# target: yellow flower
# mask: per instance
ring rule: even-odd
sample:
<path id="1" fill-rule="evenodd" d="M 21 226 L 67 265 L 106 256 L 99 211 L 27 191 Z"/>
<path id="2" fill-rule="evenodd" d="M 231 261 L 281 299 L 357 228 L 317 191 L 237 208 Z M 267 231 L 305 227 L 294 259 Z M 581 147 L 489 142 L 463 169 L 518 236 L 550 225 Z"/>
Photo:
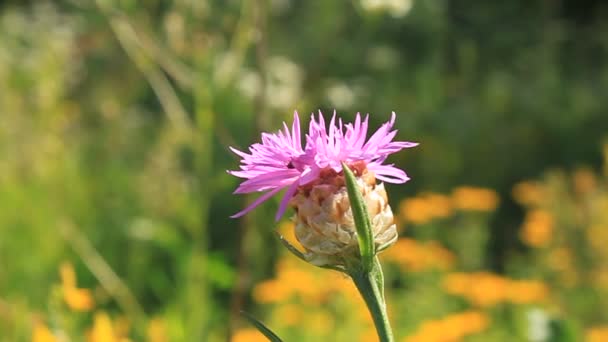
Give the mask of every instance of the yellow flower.
<path id="1" fill-rule="evenodd" d="M 507 298 L 512 302 L 516 304 L 522 304 L 537 303 L 545 300 L 547 296 L 549 291 L 547 286 L 543 283 L 538 281 L 528 280 L 521 280 L 519 281 L 511 281 L 508 285 Z"/>
<path id="2" fill-rule="evenodd" d="M 424 199 L 425 198 L 430 208 L 429 210 L 434 217 L 440 218 L 444 218 L 448 217 L 452 215 L 452 205 L 450 197 L 440 194 L 433 193 L 429 193 L 424 195 Z"/>
<path id="3" fill-rule="evenodd" d="M 469 274 L 463 273 L 456 273 L 450 274 L 444 279 L 443 286 L 447 293 L 461 296 L 465 298 L 473 304 L 482 307 L 487 307 L 495 305 L 505 300 L 507 288 L 507 283 L 506 279 L 494 274 L 486 272 L 478 272 Z"/>
<path id="4" fill-rule="evenodd" d="M 531 280 L 513 280 L 494 274 L 487 272 L 478 272 L 474 273 L 453 273 L 446 276 L 443 282 L 443 286 L 447 293 L 458 295 L 463 297 L 473 304 L 480 307 L 490 307 L 505 301 L 509 301 L 518 304 L 533 303 L 541 301 L 547 297 L 548 289 L 546 285 L 540 282 Z"/>
<path id="5" fill-rule="evenodd" d="M 67 304 L 69 308 L 75 311 L 90 311 L 94 306 L 94 301 L 91 293 L 89 289 L 77 288 L 76 275 L 73 267 L 69 262 L 64 262 L 60 267 L 60 275 L 62 283 L 62 290 L 65 303 Z"/>
<path id="6" fill-rule="evenodd" d="M 253 291 L 253 297 L 257 303 L 267 303 L 280 302 L 286 300 L 291 294 L 291 289 L 286 286 L 282 284 L 277 279 L 271 279 L 273 280 L 268 280 L 261 283 L 256 286 Z"/>
<path id="7" fill-rule="evenodd" d="M 46 325 L 40 321 L 36 321 L 33 328 L 32 335 L 32 342 L 58 342 L 59 340 L 57 339 Z"/>
<path id="8" fill-rule="evenodd" d="M 427 223 L 436 218 L 444 218 L 449 217 L 452 213 L 452 205 L 449 197 L 441 194 L 433 193 L 423 193 L 417 197 L 403 200 L 399 205 L 400 211 L 400 217 L 406 221 L 418 224 L 422 224 Z"/>
<path id="9" fill-rule="evenodd" d="M 591 192 L 597 188 L 597 181 L 595 175 L 591 169 L 587 168 L 582 168 L 575 171 L 573 175 L 573 183 L 575 192 L 580 195 L 583 195 Z"/>
<path id="10" fill-rule="evenodd" d="M 537 206 L 541 204 L 545 198 L 545 193 L 542 187 L 539 183 L 535 182 L 528 181 L 524 181 L 517 184 L 513 187 L 512 195 L 515 201 L 520 204 L 526 206 Z"/>
<path id="11" fill-rule="evenodd" d="M 169 341 L 167 336 L 166 327 L 164 321 L 160 318 L 154 318 L 148 323 L 147 332 L 148 342 L 165 342 Z"/>
<path id="12" fill-rule="evenodd" d="M 431 320 L 423 322 L 415 334 L 407 337 L 402 341 L 407 342 L 447 342 L 458 341 L 465 337 L 485 330 L 489 324 L 489 318 L 484 313 L 476 311 L 467 311 L 453 314 L 441 319 L 435 320 Z"/>
<path id="13" fill-rule="evenodd" d="M 608 341 L 608 326 L 599 326 L 590 329 L 586 332 L 585 337 L 585 342 L 603 342 Z"/>
<path id="14" fill-rule="evenodd" d="M 400 210 L 400 215 L 405 221 L 410 222 L 417 224 L 422 224 L 427 223 L 431 221 L 433 217 L 429 207 L 424 199 L 420 198 L 412 198 L 401 201 L 399 206 Z"/>
<path id="15" fill-rule="evenodd" d="M 252 328 L 245 328 L 247 329 L 242 329 L 235 331 L 231 339 L 231 342 L 267 342 L 268 340 L 264 335 L 257 330 Z"/>
<path id="16" fill-rule="evenodd" d="M 497 194 L 494 190 L 468 186 L 462 186 L 453 190 L 452 197 L 452 201 L 455 208 L 467 211 L 491 211 L 495 210 L 499 203 L 499 198 Z"/>
<path id="17" fill-rule="evenodd" d="M 455 258 L 453 254 L 435 241 L 431 241 L 427 243 L 420 243 L 412 239 L 403 238 L 398 240 L 392 248 L 381 254 L 383 260 L 392 261 L 396 263 L 406 270 L 417 272 L 435 268 L 438 269 L 447 269 L 453 266 Z"/>
<path id="18" fill-rule="evenodd" d="M 93 326 L 89 334 L 88 342 L 117 342 L 119 341 L 114 329 L 112 322 L 109 316 L 104 312 L 99 312 L 95 314 L 94 319 Z"/>
<path id="19" fill-rule="evenodd" d="M 523 242 L 532 247 L 544 247 L 549 243 L 553 230 L 553 223 L 554 223 L 552 215 L 548 212 L 543 210 L 533 210 L 527 214 L 521 231 L 520 236 Z"/>

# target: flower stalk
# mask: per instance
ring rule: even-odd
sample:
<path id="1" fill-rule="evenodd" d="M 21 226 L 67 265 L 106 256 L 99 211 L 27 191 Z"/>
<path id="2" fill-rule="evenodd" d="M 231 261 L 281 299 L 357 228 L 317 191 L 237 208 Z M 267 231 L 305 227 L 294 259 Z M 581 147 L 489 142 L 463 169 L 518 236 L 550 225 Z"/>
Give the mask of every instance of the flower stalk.
<path id="1" fill-rule="evenodd" d="M 373 319 L 379 338 L 381 342 L 393 342 L 394 340 L 390 324 L 387 313 L 386 304 L 384 296 L 384 279 L 381 265 L 375 253 L 375 244 L 367 208 L 360 192 L 354 174 L 344 162 L 342 165 L 346 185 L 358 236 L 360 254 L 360 263 L 349 263 L 346 268 L 346 273 L 349 274 L 358 290 L 363 298 Z"/>
<path id="2" fill-rule="evenodd" d="M 377 257 L 374 257 L 374 262 L 370 271 L 354 271 L 349 274 L 365 302 L 370 312 L 380 341 L 383 342 L 390 342 L 394 341 L 390 324 L 387 313 L 386 303 L 384 297 L 384 280 L 381 266 Z"/>

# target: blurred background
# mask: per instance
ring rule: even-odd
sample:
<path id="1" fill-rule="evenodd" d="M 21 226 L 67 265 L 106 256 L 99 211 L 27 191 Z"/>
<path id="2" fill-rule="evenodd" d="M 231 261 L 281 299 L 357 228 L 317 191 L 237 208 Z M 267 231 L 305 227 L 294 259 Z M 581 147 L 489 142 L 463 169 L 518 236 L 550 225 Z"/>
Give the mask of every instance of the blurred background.
<path id="1" fill-rule="evenodd" d="M 372 129 L 397 112 L 398 139 L 422 143 L 391 158 L 413 178 L 408 184 L 387 186 L 402 238 L 382 256 L 387 280 L 387 299 L 397 341 L 608 341 L 608 95 L 608 8 L 603 1 L 547 0 L 526 1 L 356 0 L 348 1 L 238 0 L 1 0 L 0 13 L 0 341 L 264 341 L 238 313 L 243 309 L 266 323 L 287 341 L 375 341 L 373 326 L 357 293 L 345 277 L 304 264 L 287 253 L 274 236 L 276 229 L 290 237 L 291 222 L 273 220 L 278 200 L 271 200 L 242 219 L 228 218 L 256 197 L 231 194 L 240 181 L 224 172 L 239 166 L 228 146 L 246 149 L 264 131 L 275 131 L 298 110 L 306 120 L 310 112 L 335 110 L 348 121 L 358 112 L 371 113 Z"/>

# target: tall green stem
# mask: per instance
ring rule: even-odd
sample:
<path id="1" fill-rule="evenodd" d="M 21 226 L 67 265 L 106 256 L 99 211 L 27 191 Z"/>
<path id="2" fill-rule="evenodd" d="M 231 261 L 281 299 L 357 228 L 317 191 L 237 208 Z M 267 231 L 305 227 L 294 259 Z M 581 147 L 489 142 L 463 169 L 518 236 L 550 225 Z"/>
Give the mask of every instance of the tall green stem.
<path id="1" fill-rule="evenodd" d="M 377 258 L 378 257 L 374 257 L 374 261 L 371 270 L 367 272 L 360 269 L 353 271 L 349 273 L 364 300 L 373 319 L 378 335 L 381 342 L 393 342 L 394 340 L 387 313 L 384 295 L 384 280 L 381 266 Z"/>

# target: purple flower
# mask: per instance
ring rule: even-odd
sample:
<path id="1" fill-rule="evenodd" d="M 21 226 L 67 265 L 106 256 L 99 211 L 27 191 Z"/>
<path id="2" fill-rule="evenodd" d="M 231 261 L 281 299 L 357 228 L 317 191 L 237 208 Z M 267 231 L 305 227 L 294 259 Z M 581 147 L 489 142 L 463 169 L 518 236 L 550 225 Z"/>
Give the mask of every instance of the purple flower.
<path id="1" fill-rule="evenodd" d="M 285 122 L 282 130 L 276 133 L 262 133 L 262 142 L 254 144 L 249 148 L 249 153 L 243 152 L 231 147 L 231 150 L 242 158 L 239 171 L 227 171 L 232 175 L 246 179 L 236 190 L 235 193 L 266 192 L 246 208 L 231 217 L 241 217 L 281 190 L 286 189 L 275 218 L 279 219 L 287 208 L 289 201 L 294 195 L 299 187 L 310 183 L 319 177 L 322 170 L 331 169 L 339 173 L 342 169 L 341 163 L 365 162 L 367 169 L 374 173 L 375 177 L 383 181 L 393 183 L 404 183 L 410 179 L 404 171 L 384 162 L 389 155 L 405 148 L 415 147 L 417 143 L 402 141 L 392 141 L 398 130 L 392 130 L 396 116 L 393 111 L 390 121 L 383 124 L 367 141 L 368 114 L 363 121 L 358 113 L 354 123 L 343 124 L 342 119 L 338 118 L 337 124 L 335 111 L 328 128 L 320 111 L 317 120 L 312 114 L 306 141 L 306 146 L 302 148 L 299 116 L 295 111 L 291 131 Z"/>

